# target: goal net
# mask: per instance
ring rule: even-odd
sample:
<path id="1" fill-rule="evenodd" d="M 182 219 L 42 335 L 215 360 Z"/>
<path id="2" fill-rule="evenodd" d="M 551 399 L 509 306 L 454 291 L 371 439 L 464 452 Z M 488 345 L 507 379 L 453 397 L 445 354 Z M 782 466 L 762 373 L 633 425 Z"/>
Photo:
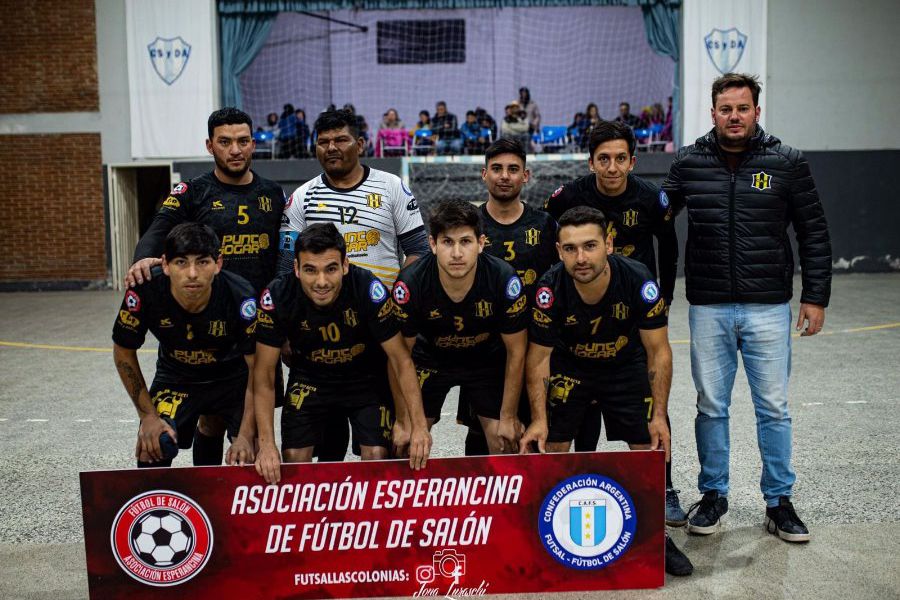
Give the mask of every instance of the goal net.
<path id="1" fill-rule="evenodd" d="M 499 122 L 509 101 L 517 99 L 519 87 L 528 87 L 541 112 L 543 125 L 570 125 L 576 112 L 584 112 L 589 103 L 597 104 L 601 117 L 614 118 L 620 101 L 630 102 L 634 115 L 644 106 L 660 103 L 664 108 L 672 90 L 674 67 L 672 59 L 655 54 L 648 44 L 640 7 L 569 7 L 389 10 L 345 10 L 315 13 L 330 20 L 292 12 L 280 12 L 262 49 L 240 79 L 244 108 L 261 125 L 270 112 L 280 113 L 285 103 L 304 109 L 310 122 L 331 103 L 339 107 L 349 102 L 365 117 L 373 135 L 388 107 L 396 109 L 407 127 L 412 127 L 423 108 L 433 115 L 436 101 L 445 100 L 449 110 L 463 123 L 467 111 L 482 107 Z"/>

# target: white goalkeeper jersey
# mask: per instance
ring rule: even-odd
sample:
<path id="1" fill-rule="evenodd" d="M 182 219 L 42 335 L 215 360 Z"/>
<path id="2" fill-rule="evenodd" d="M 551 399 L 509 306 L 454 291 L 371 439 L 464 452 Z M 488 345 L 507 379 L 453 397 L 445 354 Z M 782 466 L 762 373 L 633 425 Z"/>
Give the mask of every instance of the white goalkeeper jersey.
<path id="1" fill-rule="evenodd" d="M 290 197 L 285 207 L 281 228 L 282 249 L 291 250 L 300 231 L 317 222 L 332 222 L 345 238 L 349 261 L 373 272 L 385 285 L 392 287 L 401 266 L 402 255 L 398 237 L 423 225 L 416 199 L 400 178 L 392 174 L 365 166 L 364 179 L 352 189 L 333 188 L 321 174 L 296 189 Z"/>

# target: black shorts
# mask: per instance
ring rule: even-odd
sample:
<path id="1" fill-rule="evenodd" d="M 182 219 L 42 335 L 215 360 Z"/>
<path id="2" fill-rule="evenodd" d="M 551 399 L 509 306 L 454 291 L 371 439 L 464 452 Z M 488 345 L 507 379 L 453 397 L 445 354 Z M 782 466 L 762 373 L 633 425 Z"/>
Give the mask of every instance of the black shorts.
<path id="1" fill-rule="evenodd" d="M 550 386 L 548 392 L 548 415 L 549 425 L 548 442 L 570 442 L 575 438 L 585 418 L 602 419 L 606 429 L 606 436 L 609 441 L 621 440 L 631 444 L 649 444 L 648 415 L 652 414 L 652 396 L 646 370 L 632 369 L 614 374 L 586 376 L 580 372 L 551 369 Z"/>
<path id="2" fill-rule="evenodd" d="M 390 447 L 393 422 L 392 399 L 386 380 L 383 386 L 370 384 L 346 386 L 300 381 L 289 382 L 281 417 L 282 449 L 293 449 L 321 445 L 324 441 L 328 429 L 327 425 L 337 414 L 349 420 L 355 445 Z"/>
<path id="3" fill-rule="evenodd" d="M 151 399 L 159 415 L 165 415 L 172 419 L 176 426 L 177 441 L 180 449 L 191 448 L 199 415 L 212 415 L 221 416 L 225 422 L 229 438 L 233 439 L 238 433 L 243 415 L 247 380 L 245 375 L 230 380 L 197 384 L 153 382 L 149 391 Z"/>
<path id="4" fill-rule="evenodd" d="M 417 374 L 422 393 L 425 416 L 435 422 L 440 420 L 441 410 L 450 389 L 455 386 L 460 386 L 460 398 L 465 397 L 472 414 L 499 420 L 503 393 L 505 365 L 481 368 L 472 368 L 466 369 L 423 366 L 417 366 Z"/>
<path id="5" fill-rule="evenodd" d="M 466 390 L 461 390 L 459 395 L 457 415 L 456 417 L 457 423 L 469 427 L 472 431 L 483 434 L 481 424 L 477 414 L 472 410 Z M 527 427 L 531 421 L 531 410 L 526 388 L 523 381 L 523 385 L 518 406 L 517 415 L 518 419 Z M 501 407 L 502 405 L 502 395 L 501 397 Z"/>

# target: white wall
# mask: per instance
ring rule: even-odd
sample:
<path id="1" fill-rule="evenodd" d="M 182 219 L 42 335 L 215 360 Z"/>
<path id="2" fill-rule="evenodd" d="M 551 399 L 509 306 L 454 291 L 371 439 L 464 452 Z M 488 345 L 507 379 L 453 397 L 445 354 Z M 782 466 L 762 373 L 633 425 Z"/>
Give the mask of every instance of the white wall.
<path id="1" fill-rule="evenodd" d="M 900 3 L 895 0 L 769 0 L 768 32 L 768 100 L 762 108 L 767 114 L 767 129 L 790 145 L 805 150 L 900 149 L 900 120 L 896 116 L 900 93 L 900 37 L 896 32 L 900 19 Z"/>

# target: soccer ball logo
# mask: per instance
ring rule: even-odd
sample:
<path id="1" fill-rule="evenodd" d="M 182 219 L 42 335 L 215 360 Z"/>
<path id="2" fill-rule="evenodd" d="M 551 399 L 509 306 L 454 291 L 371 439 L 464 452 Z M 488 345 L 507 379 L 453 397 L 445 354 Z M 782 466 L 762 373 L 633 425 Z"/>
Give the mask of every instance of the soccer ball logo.
<path id="1" fill-rule="evenodd" d="M 213 547 L 213 532 L 210 520 L 199 504 L 191 498 L 177 492 L 166 490 L 153 490 L 137 495 L 123 505 L 113 522 L 110 533 L 110 539 L 113 556 L 125 573 L 144 584 L 159 587 L 174 586 L 189 580 L 199 573 L 209 561 Z"/>
<path id="2" fill-rule="evenodd" d="M 178 514 L 166 509 L 150 511 L 134 524 L 131 531 L 131 540 L 135 554 L 144 562 L 153 567 L 168 567 L 181 563 L 192 553 L 194 537 L 190 524 Z"/>

